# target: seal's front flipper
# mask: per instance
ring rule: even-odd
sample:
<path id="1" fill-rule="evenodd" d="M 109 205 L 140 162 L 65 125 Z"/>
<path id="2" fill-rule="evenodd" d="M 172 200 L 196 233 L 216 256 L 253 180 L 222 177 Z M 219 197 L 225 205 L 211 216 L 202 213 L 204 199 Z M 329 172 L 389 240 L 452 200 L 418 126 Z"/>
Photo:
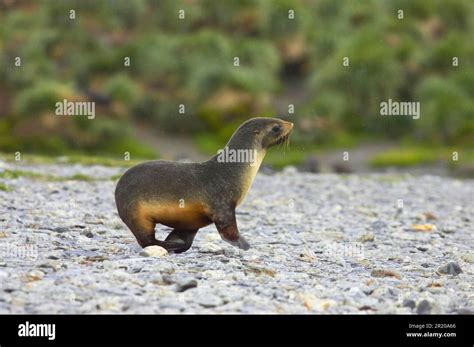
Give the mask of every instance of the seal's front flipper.
<path id="1" fill-rule="evenodd" d="M 233 210 L 215 216 L 213 220 L 215 224 L 222 239 L 232 245 L 239 248 L 245 250 L 249 250 L 250 246 L 243 236 L 240 235 L 237 225 L 235 215 L 235 211 Z"/>
<path id="2" fill-rule="evenodd" d="M 198 229 L 194 230 L 188 230 L 174 229 L 167 237 L 163 242 L 174 243 L 179 244 L 179 246 L 175 247 L 172 251 L 176 253 L 181 253 L 187 251 L 191 246 Z"/>
<path id="3" fill-rule="evenodd" d="M 224 239 L 224 240 L 232 245 L 241 249 L 246 250 L 250 249 L 250 245 L 242 235 L 239 235 L 239 239 L 236 241 L 231 241 Z"/>

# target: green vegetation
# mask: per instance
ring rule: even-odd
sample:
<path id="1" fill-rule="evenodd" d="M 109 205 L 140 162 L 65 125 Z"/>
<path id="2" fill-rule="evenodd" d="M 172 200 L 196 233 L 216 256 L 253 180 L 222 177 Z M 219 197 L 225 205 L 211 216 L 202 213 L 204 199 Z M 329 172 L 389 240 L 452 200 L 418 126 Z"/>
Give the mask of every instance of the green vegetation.
<path id="1" fill-rule="evenodd" d="M 12 191 L 12 188 L 9 186 L 5 184 L 0 182 L 0 190 L 3 191 L 8 192 Z"/>
<path id="2" fill-rule="evenodd" d="M 0 173 L 0 178 L 5 179 L 16 179 L 20 177 L 33 178 L 38 178 L 43 177 L 43 175 L 38 173 L 28 171 L 18 170 L 8 170 L 8 169 L 1 172 Z"/>
<path id="3" fill-rule="evenodd" d="M 112 181 L 116 181 L 123 175 L 121 174 L 116 174 L 118 175 L 114 175 L 110 178 Z"/>
<path id="4" fill-rule="evenodd" d="M 112 157 L 96 156 L 76 155 L 72 155 L 64 158 L 64 162 L 75 164 L 79 164 L 88 166 L 95 165 L 99 165 L 113 167 L 130 167 L 139 164 L 144 160 L 139 159 L 131 160 L 133 159 L 127 160 Z"/>
<path id="5" fill-rule="evenodd" d="M 375 156 L 371 161 L 371 164 L 376 167 L 393 166 L 412 166 L 422 164 L 432 163 L 440 159 L 439 153 L 433 151 L 421 148 L 412 148 L 408 149 L 402 148 L 401 149 L 391 150 Z"/>
<path id="6" fill-rule="evenodd" d="M 130 167 L 142 162 L 143 162 L 143 158 L 126 160 L 122 158 L 107 156 L 96 156 L 80 154 L 71 154 L 73 155 L 55 157 L 47 155 L 31 154 L 23 154 L 20 161 L 31 164 L 79 164 L 87 166 L 98 165 L 112 167 Z M 10 154 L 0 153 L 0 160 L 8 162 L 16 162 L 14 156 Z"/>
<path id="7" fill-rule="evenodd" d="M 120 158 L 128 151 L 134 159 L 155 158 L 159 155 L 134 134 L 134 126 L 139 123 L 168 133 L 187 134 L 196 139 L 198 146 L 212 153 L 223 145 L 235 128 L 244 120 L 252 116 L 278 115 L 291 117 L 296 126 L 292 139 L 292 150 L 285 155 L 268 154 L 267 162 L 276 166 L 301 162 L 307 150 L 340 144 L 350 146 L 364 139 L 412 140 L 414 147 L 471 148 L 474 129 L 474 3 L 470 0 L 318 1 L 292 0 L 274 0 L 216 1 L 212 0 L 108 1 L 26 1 L 0 3 L 0 151 L 74 156 L 93 155 L 94 159 L 69 159 L 84 162 L 109 163 L 96 157 Z M 438 156 L 427 150 L 402 149 L 399 153 L 384 153 L 373 160 L 374 165 L 407 165 L 438 160 Z M 404 116 L 380 117 L 380 102 L 389 100 L 421 102 L 421 117 L 417 120 Z M 95 118 L 55 115 L 55 104 L 63 100 L 95 102 Z M 294 103 L 296 113 L 288 115 L 288 103 Z M 109 162 L 126 165 L 134 163 L 113 159 Z M 185 20 L 178 17 L 181 9 L 185 9 Z M 15 57 L 21 57 L 21 66 L 15 66 Z M 69 18 L 71 9 L 75 9 L 75 19 Z M 349 58 L 347 67 L 342 64 L 345 57 Z M 185 106 L 185 114 L 180 113 L 180 106 Z M 398 17 L 402 8 L 403 18 Z"/>
<path id="8" fill-rule="evenodd" d="M 294 149 L 281 153 L 284 151 L 281 149 L 272 149 L 268 151 L 263 163 L 267 164 L 276 169 L 281 169 L 288 165 L 299 165 L 303 162 L 305 158 L 308 153 L 305 151 Z"/>
<path id="9" fill-rule="evenodd" d="M 75 174 L 71 176 L 65 178 L 65 180 L 70 180 L 87 181 L 91 181 L 95 180 L 91 177 L 83 174 Z"/>
<path id="10" fill-rule="evenodd" d="M 10 170 L 8 169 L 0 172 L 0 179 L 16 179 L 22 177 L 47 181 L 53 181 L 57 182 L 74 180 L 72 181 L 97 181 L 111 179 L 115 180 L 115 176 L 106 179 L 102 178 L 95 178 L 87 175 L 81 174 L 75 174 L 71 176 L 60 176 L 49 174 L 44 174 L 30 171 L 18 170 Z"/>
<path id="11" fill-rule="evenodd" d="M 464 149 L 460 150 L 455 148 L 436 147 L 404 146 L 403 146 L 395 150 L 390 150 L 375 156 L 370 162 L 373 167 L 386 167 L 391 166 L 406 167 L 434 163 L 444 161 L 452 168 L 460 164 L 457 163 L 474 163 L 474 150 L 470 149 Z M 458 152 L 458 160 L 453 160 L 453 152 Z"/>

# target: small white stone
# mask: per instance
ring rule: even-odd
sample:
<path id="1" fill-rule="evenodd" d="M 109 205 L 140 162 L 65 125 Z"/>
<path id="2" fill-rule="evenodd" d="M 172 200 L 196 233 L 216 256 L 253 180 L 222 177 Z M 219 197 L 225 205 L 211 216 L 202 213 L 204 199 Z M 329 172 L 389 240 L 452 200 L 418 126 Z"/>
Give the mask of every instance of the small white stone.
<path id="1" fill-rule="evenodd" d="M 198 296 L 197 300 L 198 304 L 206 308 L 212 308 L 223 305 L 224 304 L 223 299 L 216 295 L 205 293 L 201 294 L 203 295 Z"/>
<path id="2" fill-rule="evenodd" d="M 474 263 L 474 253 L 470 253 L 466 252 L 467 253 L 462 253 L 460 256 L 461 259 L 467 263 L 471 263 L 470 264 Z"/>
<path id="3" fill-rule="evenodd" d="M 44 272 L 43 272 L 39 270 L 31 270 L 27 275 L 27 279 L 30 281 L 35 281 L 43 279 L 44 275 L 45 275 Z"/>
<path id="4" fill-rule="evenodd" d="M 149 246 L 143 249 L 140 253 L 141 256 L 148 257 L 164 257 L 168 255 L 168 251 L 164 248 L 159 246 L 154 245 L 156 246 Z"/>
<path id="5" fill-rule="evenodd" d="M 0 279 L 2 282 L 3 284 L 3 281 L 7 279 L 9 277 L 9 273 L 7 271 L 1 270 L 0 271 Z"/>
<path id="6" fill-rule="evenodd" d="M 329 299 L 315 299 L 313 302 L 313 309 L 319 312 L 322 312 L 327 311 L 331 308 L 337 306 L 337 302 L 333 300 Z"/>
<path id="7" fill-rule="evenodd" d="M 289 175 L 294 175 L 298 173 L 298 171 L 296 167 L 289 165 L 290 166 L 286 166 L 283 170 L 283 173 Z"/>
<path id="8" fill-rule="evenodd" d="M 364 233 L 356 240 L 363 243 L 366 242 L 370 242 L 374 241 L 375 237 L 374 233 L 369 231 L 369 232 Z"/>
<path id="9" fill-rule="evenodd" d="M 221 246 L 215 243 L 207 242 L 209 243 L 206 243 L 202 246 L 200 247 L 199 252 L 204 253 L 217 253 L 223 250 Z"/>
<path id="10" fill-rule="evenodd" d="M 299 256 L 301 257 L 299 259 L 303 261 L 313 263 L 317 261 L 317 257 L 315 253 L 311 250 L 307 248 L 306 248 L 302 250 Z"/>

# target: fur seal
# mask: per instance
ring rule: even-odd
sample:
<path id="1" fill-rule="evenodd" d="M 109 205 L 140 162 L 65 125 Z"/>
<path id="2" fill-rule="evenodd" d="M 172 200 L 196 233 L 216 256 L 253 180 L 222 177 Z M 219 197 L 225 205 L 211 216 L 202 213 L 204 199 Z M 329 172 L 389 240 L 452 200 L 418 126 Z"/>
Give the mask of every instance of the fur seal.
<path id="1" fill-rule="evenodd" d="M 119 216 L 132 232 L 142 247 L 157 245 L 163 247 L 171 252 L 180 253 L 189 249 L 198 230 L 214 222 L 222 239 L 237 247 L 246 250 L 251 246 L 239 232 L 236 221 L 235 209 L 244 199 L 256 175 L 268 148 L 277 144 L 287 144 L 293 127 L 293 123 L 274 118 L 263 118 L 259 117 L 247 120 L 235 131 L 224 149 L 219 151 L 217 155 L 202 163 L 183 163 L 160 160 L 145 162 L 128 169 L 118 181 L 115 192 L 115 199 Z M 155 227 L 157 223 L 174 228 L 164 241 L 155 240 Z"/>

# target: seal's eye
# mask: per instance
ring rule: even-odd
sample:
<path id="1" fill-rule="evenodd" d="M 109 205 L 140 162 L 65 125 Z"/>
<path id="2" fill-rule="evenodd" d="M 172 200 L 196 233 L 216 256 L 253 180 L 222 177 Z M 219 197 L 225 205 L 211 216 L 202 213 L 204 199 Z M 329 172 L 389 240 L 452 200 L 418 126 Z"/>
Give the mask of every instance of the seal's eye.
<path id="1" fill-rule="evenodd" d="M 281 129 L 280 125 L 275 125 L 274 127 L 273 125 L 272 132 L 275 133 L 279 133 Z"/>

